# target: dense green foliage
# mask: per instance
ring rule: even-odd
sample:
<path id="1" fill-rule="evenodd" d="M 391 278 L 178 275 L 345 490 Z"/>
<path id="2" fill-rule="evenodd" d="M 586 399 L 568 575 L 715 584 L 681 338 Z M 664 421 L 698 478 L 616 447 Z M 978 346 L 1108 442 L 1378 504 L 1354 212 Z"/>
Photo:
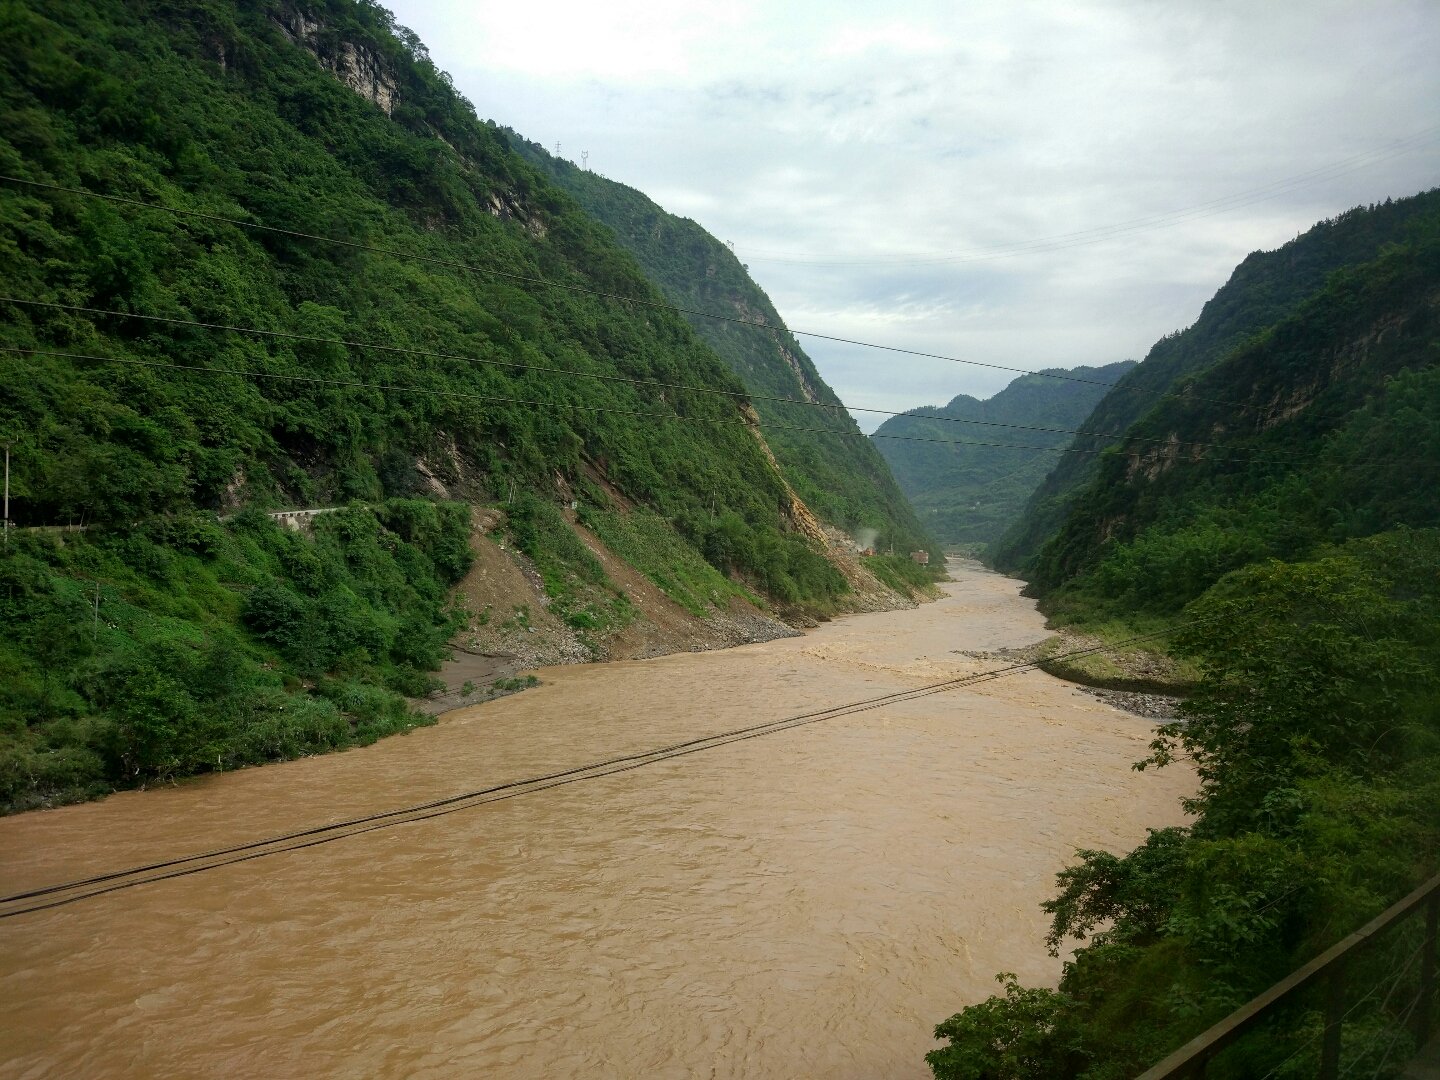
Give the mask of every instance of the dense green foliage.
<path id="1" fill-rule="evenodd" d="M 621 244 L 632 253 L 650 280 L 679 308 L 723 317 L 686 316 L 696 331 L 731 368 L 751 394 L 766 437 L 788 482 L 815 514 L 849 533 L 876 530 L 882 546 L 894 545 L 897 550 L 934 549 L 928 523 L 923 528 L 874 446 L 864 437 L 761 290 L 735 255 L 694 221 L 669 214 L 642 193 L 548 154 L 543 148 L 511 133 L 513 144 L 525 158 L 577 199 L 587 211 L 613 230 Z"/>
<path id="2" fill-rule="evenodd" d="M 415 500 L 518 501 L 511 523 L 571 627 L 601 633 L 631 618 L 628 604 L 559 517 L 555 504 L 580 477 L 597 476 L 669 529 L 678 545 L 786 603 L 832 604 L 846 583 L 792 531 L 790 494 L 755 434 L 743 386 L 600 225 L 515 153 L 496 126 L 480 122 L 412 35 L 372 2 L 247 0 L 241 4 L 95 1 L 58 5 L 5 4 L 0 51 L 0 174 L 110 196 L 112 200 L 0 181 L 0 295 L 31 303 L 1 302 L 0 440 L 12 447 L 11 518 L 26 529 L 87 523 L 57 548 L 44 533 L 21 533 L 0 557 L 0 573 L 11 585 L 4 728 L 7 792 L 17 803 L 313 749 L 411 723 L 394 691 L 422 692 L 448 624 L 444 592 L 463 568 L 463 518 Z M 281 534 L 246 513 L 219 527 L 214 516 L 250 507 L 370 505 L 317 521 L 313 541 Z M 51 642 L 84 606 L 85 579 L 100 579 L 103 611 L 125 612 L 122 629 Z M 200 550 L 177 523 L 204 521 L 217 537 Z M 152 706 L 133 751 L 126 716 Z M 597 291 L 652 300 L 642 312 Z M 652 380 L 698 388 L 655 394 Z M 222 694 L 208 682 L 233 668 Z"/>
<path id="3" fill-rule="evenodd" d="M 1362 924 L 1434 871 L 1440 851 L 1440 531 L 1400 529 L 1324 551 L 1305 563 L 1262 562 L 1234 571 L 1188 607 L 1178 647 L 1202 665 L 1208 676 L 1182 710 L 1183 720 L 1160 729 L 1149 764 L 1163 764 L 1182 752 L 1195 760 L 1201 780 L 1193 826 L 1152 832 L 1148 841 L 1125 857 L 1087 850 L 1059 878 L 1060 893 L 1045 906 L 1052 918 L 1051 947 L 1084 942 L 1066 969 L 1058 992 L 1007 987 L 1006 995 L 965 1010 L 936 1029 L 949 1043 L 929 1056 L 937 1077 L 1116 1080 L 1131 1077 Z M 1419 978 L 1413 962 L 1419 926 L 1411 923 L 1351 962 L 1342 1066 L 1358 1075 L 1395 1076 L 1414 1046 L 1403 1022 Z M 1297 1002 L 1210 1065 L 1207 1077 L 1315 1076 L 1323 1001 L 1315 994 Z"/>
<path id="4" fill-rule="evenodd" d="M 1293 314 L 1305 301 L 1323 289 L 1334 271 L 1376 259 L 1389 245 L 1408 242 L 1432 229 L 1440 204 L 1439 190 L 1370 207 L 1354 209 L 1322 223 L 1274 251 L 1252 253 L 1238 266 L 1227 283 L 1207 303 L 1194 325 L 1157 341 L 1141 363 L 1117 383 L 1080 427 L 1100 433 L 1123 433 L 1157 404 L 1160 394 L 1200 392 L 1193 379 L 1253 337 Z M 1077 499 L 1105 483 L 1096 476 L 1100 465 L 1092 455 L 1064 455 L 1032 496 L 1021 519 L 987 553 L 987 559 L 1003 570 L 1029 573 L 1042 547 L 1065 524 Z M 1072 445 L 1077 449 L 1104 450 L 1109 439 L 1078 437 Z"/>
<path id="5" fill-rule="evenodd" d="M 715 505 L 732 510 L 759 531 L 781 528 L 785 494 L 733 400 L 704 393 L 655 395 L 631 384 L 548 374 L 541 366 L 742 390 L 678 315 L 652 309 L 643 320 L 613 301 L 497 276 L 58 194 L 6 187 L 4 193 L 5 290 L 11 295 L 453 353 L 459 360 L 9 308 L 5 336 L 12 343 L 207 368 L 186 373 L 29 355 L 7 359 L 7 426 L 15 441 L 15 515 L 23 523 L 128 519 L 191 505 L 218 506 L 236 491 L 259 502 L 370 498 L 422 489 L 417 459 L 445 480 L 494 493 L 593 461 L 623 490 L 695 530 Z M 337 2 L 313 10 L 328 29 L 311 43 L 321 54 L 337 40 L 357 42 L 380 57 L 400 85 L 393 119 L 337 81 L 282 29 L 285 8 L 258 3 L 239 12 L 140 24 L 121 4 L 70 7 L 63 25 L 27 12 L 6 46 L 4 170 L 9 173 L 327 235 L 524 276 L 660 299 L 604 231 L 531 171 L 493 128 L 477 123 L 428 60 L 400 45 L 378 9 Z M 413 393 L 216 374 L 221 367 L 417 388 Z"/>
<path id="6" fill-rule="evenodd" d="M 117 787 L 358 744 L 423 723 L 400 696 L 424 693 L 454 624 L 447 602 L 448 591 L 468 567 L 469 510 L 456 504 L 399 500 L 317 516 L 310 533 L 290 532 L 253 509 L 224 522 L 200 511 L 153 518 L 137 526 L 76 533 L 13 533 L 0 566 L 0 608 L 7 630 L 0 642 L 0 806 L 18 809 L 102 793 Z"/>
<path id="7" fill-rule="evenodd" d="M 876 445 L 922 520 L 943 544 L 964 546 L 977 552 L 996 540 L 1014 523 L 1028 498 L 1055 464 L 1055 452 L 1008 449 L 981 443 L 1012 443 L 1060 449 L 1068 445 L 1072 436 L 1052 429 L 1074 429 L 1091 413 L 1107 388 L 1135 365 L 1127 361 L 1098 368 L 1046 369 L 1051 372 L 1087 382 L 1064 381 L 1039 375 L 1020 376 L 991 398 L 980 400 L 962 394 L 941 408 L 922 408 L 888 420 L 877 429 Z M 989 425 L 1020 425 L 1016 429 Z"/>
<path id="8" fill-rule="evenodd" d="M 1156 402 L 1128 427 L 1124 444 L 1099 456 L 1093 481 L 1069 497 L 1063 522 L 1030 565 L 1045 608 L 1059 620 L 1179 624 L 1170 645 L 1203 673 L 1176 722 L 1160 729 L 1144 768 L 1187 756 L 1200 776 L 1189 828 L 1160 830 L 1127 856 L 1083 850 L 1050 903 L 1052 950 L 1082 942 L 1055 992 L 1014 988 L 940 1025 L 948 1044 L 929 1059 L 940 1078 L 1069 1077 L 1110 1080 L 1134 1075 L 1362 924 L 1434 871 L 1440 856 L 1440 328 L 1440 200 L 1433 195 L 1346 215 L 1314 235 L 1345 242 L 1351 260 L 1298 300 L 1296 283 L 1276 284 L 1277 308 L 1260 288 L 1240 309 L 1278 316 L 1177 382 L 1178 395 Z M 1358 1075 L 1395 1076 L 1411 1047 L 1403 1015 L 1415 991 L 1415 926 L 1409 926 L 1351 963 L 1343 1068 Z M 1207 1077 L 1314 1076 L 1322 1002 L 1299 999 L 1210 1065 Z M 1393 232 L 1400 206 L 1408 235 L 1362 260 L 1355 252 Z"/>
<path id="9" fill-rule="evenodd" d="M 1032 581 L 1053 607 L 1173 613 L 1227 572 L 1264 558 L 1301 559 L 1320 544 L 1373 533 L 1396 524 L 1440 526 L 1440 500 L 1433 492 L 1440 473 L 1440 314 L 1435 291 L 1440 278 L 1439 236 L 1390 249 L 1382 258 L 1333 274 L 1328 286 L 1292 314 L 1193 380 L 1194 395 L 1161 402 L 1131 428 L 1123 445 L 1103 456 L 1096 481 L 1074 502 L 1071 516 L 1034 562 Z"/>
<path id="10" fill-rule="evenodd" d="M 696 617 L 703 617 L 724 606 L 731 596 L 755 600 L 754 596 L 703 558 L 696 550 L 683 542 L 662 518 L 650 512 L 634 508 L 629 512 L 597 508 L 586 502 L 581 509 L 578 519 L 603 542 L 606 547 L 641 572 L 668 596 Z"/>

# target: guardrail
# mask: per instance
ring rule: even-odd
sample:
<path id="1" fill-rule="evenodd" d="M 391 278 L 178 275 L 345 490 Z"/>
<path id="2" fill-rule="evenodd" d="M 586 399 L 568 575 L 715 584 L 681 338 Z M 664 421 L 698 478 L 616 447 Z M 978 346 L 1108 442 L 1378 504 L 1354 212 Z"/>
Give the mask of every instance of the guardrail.
<path id="1" fill-rule="evenodd" d="M 1420 1046 L 1428 1042 L 1432 1032 L 1432 1009 L 1436 984 L 1436 951 L 1437 925 L 1440 921 L 1440 875 L 1435 876 L 1351 935 L 1341 941 L 1144 1072 L 1137 1080 L 1177 1080 L 1204 1076 L 1207 1063 L 1295 995 L 1325 979 L 1325 1017 L 1318 1080 L 1336 1080 L 1339 1074 L 1342 1029 L 1345 1012 L 1347 966 L 1352 958 L 1389 929 L 1423 910 L 1425 917 L 1418 996 L 1413 1005 L 1414 1034 Z"/>

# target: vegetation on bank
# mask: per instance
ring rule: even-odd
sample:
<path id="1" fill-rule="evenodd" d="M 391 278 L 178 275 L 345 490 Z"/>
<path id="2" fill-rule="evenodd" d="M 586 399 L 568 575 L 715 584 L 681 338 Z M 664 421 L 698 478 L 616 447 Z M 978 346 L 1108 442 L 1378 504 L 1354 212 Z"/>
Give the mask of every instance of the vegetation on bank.
<path id="1" fill-rule="evenodd" d="M 944 573 L 944 561 L 937 565 L 919 565 L 906 555 L 878 555 L 865 557 L 863 565 L 879 580 L 892 589 L 902 594 L 939 595 L 935 591 L 935 585 Z"/>
<path id="2" fill-rule="evenodd" d="M 1184 695 L 1191 691 L 1201 676 L 1197 666 L 1172 652 L 1172 619 L 1140 615 L 1101 621 L 1092 617 L 1081 621 L 1082 630 L 1071 630 L 1048 639 L 1036 649 L 1035 659 L 1040 669 L 1054 676 L 1083 685 L 1112 690 Z M 1052 616 L 1051 624 L 1065 628 L 1067 624 Z M 1081 655 L 1068 654 L 1093 648 L 1101 649 Z"/>
<path id="3" fill-rule="evenodd" d="M 955 1015 L 935 1029 L 946 1044 L 927 1057 L 937 1078 L 1123 1080 L 1136 1074 L 1361 925 L 1434 871 L 1440 851 L 1440 530 L 1401 529 L 1324 550 L 1301 562 L 1264 561 L 1232 572 L 1187 607 L 1175 647 L 1206 673 L 1179 720 L 1160 729 L 1146 768 L 1189 755 L 1198 767 L 1202 787 L 1188 807 L 1197 816 L 1190 827 L 1158 830 L 1127 856 L 1085 850 L 1058 878 L 1059 893 L 1044 907 L 1053 920 L 1049 943 L 1056 951 L 1080 944 L 1057 990 L 1023 988 L 1009 976 L 1001 994 Z M 1413 1048 L 1404 1013 L 1419 978 L 1410 960 L 1417 942 L 1402 934 L 1367 953 L 1352 969 L 1342 1068 L 1361 1075 L 1395 1076 Z M 1324 1003 L 1313 995 L 1282 1013 L 1209 1065 L 1207 1077 L 1315 1076 Z"/>
<path id="4" fill-rule="evenodd" d="M 1201 789 L 1188 803 L 1193 825 L 1156 831 L 1128 856 L 1086 850 L 1058 878 L 1049 944 L 1057 952 L 1079 944 L 1056 990 L 1030 989 L 1004 978 L 1002 993 L 957 1014 L 936 1029 L 946 1044 L 928 1057 L 937 1077 L 1117 1080 L 1135 1075 L 1383 910 L 1440 866 L 1440 454 L 1440 203 L 1433 193 L 1403 203 L 1405 237 L 1338 271 L 1300 300 L 1294 282 L 1275 288 L 1280 314 L 1200 370 L 1191 370 L 1129 427 L 1122 445 L 1099 456 L 1094 481 L 1069 498 L 1062 521 L 1029 565 L 1033 589 L 1054 621 L 1111 636 L 1156 625 L 1175 626 L 1167 648 L 1199 673 L 1177 721 L 1160 728 L 1144 768 L 1186 757 L 1197 767 Z M 1343 1072 L 1395 1076 L 1412 1048 L 1403 1015 L 1416 989 L 1413 927 L 1371 951 L 1350 969 Z M 1207 1077 L 1309 1077 L 1317 1070 L 1323 1003 L 1312 997 L 1295 1003 L 1207 1067 Z M 1390 205 L 1346 215 L 1317 236 L 1371 242 L 1398 222 Z M 1243 311 L 1269 311 L 1263 289 L 1252 304 L 1233 290 L 1226 300 Z"/>
<path id="5" fill-rule="evenodd" d="M 587 501 L 579 509 L 578 520 L 601 540 L 607 548 L 643 574 L 664 593 L 695 617 L 702 618 L 727 605 L 732 596 L 759 603 L 759 597 L 716 568 L 727 563 L 718 538 L 709 541 L 709 556 L 713 562 L 682 541 L 666 521 L 653 513 L 640 509 L 626 511 L 599 508 Z M 711 537 L 720 537 L 724 534 L 718 521 Z M 778 566 L 771 574 L 772 578 L 784 571 Z"/>
<path id="6" fill-rule="evenodd" d="M 158 517 L 132 527 L 57 534 L 12 530 L 0 568 L 0 614 L 7 631 L 0 639 L 0 809 L 15 810 L 91 797 L 111 790 L 359 744 L 430 721 L 410 711 L 405 697 L 426 694 L 459 614 L 449 609 L 448 592 L 469 567 L 469 510 L 456 504 L 393 499 L 368 509 L 358 507 L 315 517 L 305 532 L 289 531 L 256 510 L 223 521 L 204 511 Z"/>

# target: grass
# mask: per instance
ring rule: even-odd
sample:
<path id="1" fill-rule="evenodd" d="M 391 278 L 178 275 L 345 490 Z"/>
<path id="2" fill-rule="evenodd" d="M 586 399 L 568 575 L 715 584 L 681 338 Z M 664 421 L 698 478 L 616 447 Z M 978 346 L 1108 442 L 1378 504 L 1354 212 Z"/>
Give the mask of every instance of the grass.
<path id="1" fill-rule="evenodd" d="M 933 567 L 920 565 L 906 556 L 877 555 L 864 558 L 863 564 L 880 581 L 901 594 L 908 595 L 916 592 L 933 597 L 937 595 L 935 585 L 944 573 L 943 563 Z"/>
<path id="2" fill-rule="evenodd" d="M 1077 683 L 1107 689 L 1184 695 L 1191 691 L 1201 676 L 1199 669 L 1188 661 L 1171 655 L 1166 648 L 1168 637 L 1160 636 L 1131 644 L 1117 644 L 1143 635 L 1158 634 L 1170 628 L 1170 621 L 1137 617 L 1131 620 L 1108 619 L 1091 622 L 1066 624 L 1057 618 L 1051 621 L 1071 633 L 1054 636 L 1041 645 L 1037 659 L 1042 670 L 1056 677 Z M 1051 659 L 1057 654 L 1068 653 L 1094 645 L 1114 645 L 1105 651 L 1064 659 Z"/>
<path id="3" fill-rule="evenodd" d="M 585 507 L 580 512 L 580 519 L 613 553 L 643 574 L 663 592 L 693 616 L 703 618 L 725 605 L 731 596 L 740 597 L 760 606 L 761 600 L 714 568 L 679 536 L 665 519 L 650 511 L 635 508 L 626 512 Z"/>

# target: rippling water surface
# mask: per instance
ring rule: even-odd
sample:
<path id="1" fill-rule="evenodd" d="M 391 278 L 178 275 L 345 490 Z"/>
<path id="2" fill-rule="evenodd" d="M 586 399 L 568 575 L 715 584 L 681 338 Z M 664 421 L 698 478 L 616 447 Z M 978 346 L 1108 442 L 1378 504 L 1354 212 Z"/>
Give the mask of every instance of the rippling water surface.
<path id="1" fill-rule="evenodd" d="M 1045 955 L 1040 904 L 1075 847 L 1129 848 L 1151 827 L 1174 823 L 1194 776 L 1178 768 L 1135 774 L 1152 727 L 1035 671 L 665 761 L 652 766 L 0 921 L 0 1073 L 7 1076 L 502 1077 L 924 1077 L 933 1024 L 992 991 L 997 970 L 1053 984 L 1060 962 Z M 447 717 L 437 726 L 361 749 L 0 821 L 0 887 L 7 893 L 380 811 L 999 666 L 955 653 L 1027 644 L 1043 636 L 1042 621 L 1011 580 L 958 565 L 946 599 L 909 611 L 846 618 L 803 637 L 719 652 L 542 672 L 542 687 Z"/>

